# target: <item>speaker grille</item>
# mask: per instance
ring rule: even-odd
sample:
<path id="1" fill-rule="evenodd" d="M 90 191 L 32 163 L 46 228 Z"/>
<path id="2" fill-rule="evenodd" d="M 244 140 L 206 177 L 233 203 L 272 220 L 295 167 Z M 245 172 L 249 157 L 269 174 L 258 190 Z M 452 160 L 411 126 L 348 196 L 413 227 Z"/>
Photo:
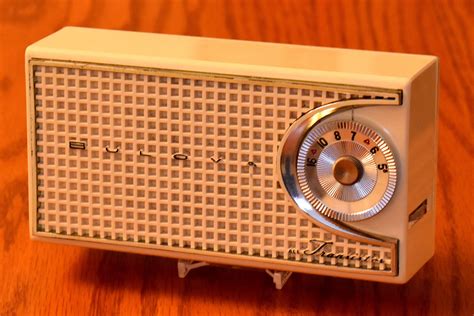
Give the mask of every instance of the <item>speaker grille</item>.
<path id="1" fill-rule="evenodd" d="M 391 270 L 391 249 L 352 241 L 328 232 L 316 226 L 294 207 L 279 186 L 275 168 L 279 142 L 289 125 L 308 110 L 329 102 L 349 98 L 396 98 L 392 93 L 358 91 L 334 86 L 293 84 L 240 77 L 235 78 L 157 70 L 141 70 L 95 65 L 82 65 L 44 61 L 32 65 L 34 88 L 34 111 L 36 116 L 37 230 L 59 236 L 141 243 L 149 247 L 189 248 L 198 250 L 255 256 L 325 265 L 384 271 Z M 330 258 L 288 253 L 289 248 L 304 249 L 311 238 L 333 242 L 323 250 L 338 253 L 353 253 L 380 257 L 385 263 Z M 85 149 L 70 147 L 70 141 L 85 145 Z"/>

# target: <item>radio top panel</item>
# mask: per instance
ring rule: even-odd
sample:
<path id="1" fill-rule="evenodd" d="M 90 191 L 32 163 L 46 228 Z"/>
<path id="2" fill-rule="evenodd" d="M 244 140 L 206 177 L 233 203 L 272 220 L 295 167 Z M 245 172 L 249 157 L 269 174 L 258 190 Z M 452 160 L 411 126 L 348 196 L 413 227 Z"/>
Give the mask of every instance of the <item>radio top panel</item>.
<path id="1" fill-rule="evenodd" d="M 27 48 L 26 59 L 43 58 L 48 57 L 53 60 L 61 60 L 70 61 L 73 54 L 75 62 L 93 62 L 101 64 L 119 64 L 123 65 L 202 72 L 213 74 L 246 76 L 301 81 L 349 85 L 354 85 L 353 78 L 357 75 L 357 85 L 387 88 L 399 88 L 401 83 L 409 81 L 426 66 L 433 62 L 434 56 L 331 48 L 247 41 L 147 33 L 93 29 L 76 27 L 65 27 L 60 32 L 56 32 Z M 386 77 L 382 81 L 380 77 Z"/>

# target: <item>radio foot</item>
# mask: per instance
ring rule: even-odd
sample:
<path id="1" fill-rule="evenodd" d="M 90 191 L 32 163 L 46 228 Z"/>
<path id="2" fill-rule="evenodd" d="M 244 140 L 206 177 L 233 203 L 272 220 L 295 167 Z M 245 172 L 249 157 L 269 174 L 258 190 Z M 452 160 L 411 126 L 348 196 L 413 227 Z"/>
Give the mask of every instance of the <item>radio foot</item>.
<path id="1" fill-rule="evenodd" d="M 292 272 L 284 271 L 275 271 L 265 270 L 266 273 L 272 277 L 276 289 L 281 290 L 292 274 Z"/>
<path id="2" fill-rule="evenodd" d="M 185 278 L 186 276 L 191 270 L 199 268 L 205 266 L 209 265 L 208 263 L 204 262 L 195 261 L 189 260 L 178 260 L 177 266 L 178 268 L 178 274 L 179 278 Z"/>

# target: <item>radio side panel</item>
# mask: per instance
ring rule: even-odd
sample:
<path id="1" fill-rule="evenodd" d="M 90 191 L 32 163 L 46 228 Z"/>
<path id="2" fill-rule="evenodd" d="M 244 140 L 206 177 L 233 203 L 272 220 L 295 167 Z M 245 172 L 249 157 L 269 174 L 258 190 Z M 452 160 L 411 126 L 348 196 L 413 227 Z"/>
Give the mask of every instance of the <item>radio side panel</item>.
<path id="1" fill-rule="evenodd" d="M 408 176 L 408 197 L 407 201 L 408 209 L 408 223 L 407 266 L 407 274 L 412 276 L 433 256 L 435 248 L 435 224 L 437 161 L 438 109 L 437 93 L 438 89 L 438 60 L 434 58 L 432 62 L 415 77 L 411 84 L 410 109 L 410 119 L 408 149 L 408 159 L 409 163 Z"/>
<path id="2" fill-rule="evenodd" d="M 29 229 L 30 237 L 33 238 L 36 231 L 37 194 L 36 156 L 36 123 L 35 102 L 33 72 L 31 71 L 30 60 L 27 53 L 26 55 L 25 61 L 26 97 L 27 143 L 28 178 L 28 192 L 29 224 Z"/>

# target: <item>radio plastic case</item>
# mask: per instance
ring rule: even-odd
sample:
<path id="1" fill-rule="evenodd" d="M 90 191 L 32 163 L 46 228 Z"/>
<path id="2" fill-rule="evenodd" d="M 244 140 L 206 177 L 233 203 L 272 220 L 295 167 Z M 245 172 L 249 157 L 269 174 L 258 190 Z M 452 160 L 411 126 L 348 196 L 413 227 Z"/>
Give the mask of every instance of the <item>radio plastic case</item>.
<path id="1" fill-rule="evenodd" d="M 118 31 L 67 27 L 27 47 L 26 53 L 30 228 L 32 239 L 111 250 L 169 257 L 179 259 L 179 272 L 182 277 L 192 268 L 208 264 L 220 264 L 266 269 L 280 288 L 291 272 L 296 272 L 404 284 L 432 257 L 434 250 L 438 62 L 436 57 L 428 56 Z"/>

